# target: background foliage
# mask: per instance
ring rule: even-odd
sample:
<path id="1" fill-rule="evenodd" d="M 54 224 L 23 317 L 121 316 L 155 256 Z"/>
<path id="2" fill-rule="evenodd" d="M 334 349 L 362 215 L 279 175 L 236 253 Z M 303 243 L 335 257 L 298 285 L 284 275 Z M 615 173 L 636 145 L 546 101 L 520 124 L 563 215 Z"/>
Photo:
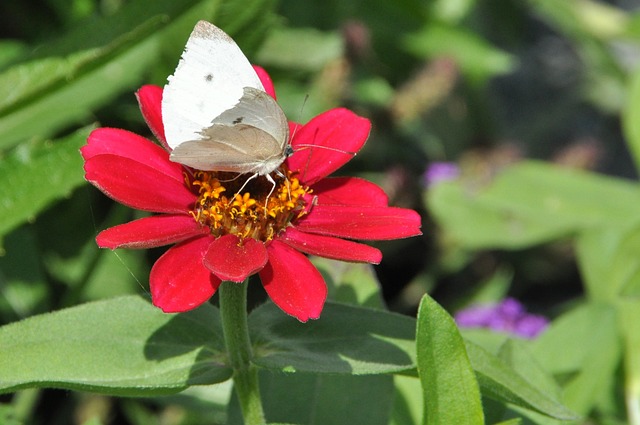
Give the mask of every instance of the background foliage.
<path id="1" fill-rule="evenodd" d="M 97 249 L 95 233 L 139 214 L 111 202 L 84 182 L 79 148 L 95 125 L 125 128 L 149 136 L 132 94 L 141 84 L 165 84 L 197 19 L 209 19 L 229 33 L 250 57 L 273 75 L 281 105 L 292 120 L 306 122 L 311 116 L 337 105 L 345 105 L 373 121 L 373 134 L 363 151 L 341 172 L 363 176 L 385 187 L 392 204 L 417 209 L 424 215 L 424 237 L 379 244 L 386 257 L 377 269 L 318 261 L 330 285 L 331 299 L 352 305 L 329 304 L 316 330 L 316 348 L 301 347 L 296 340 L 279 339 L 282 352 L 308 350 L 309 356 L 294 359 L 267 353 L 258 360 L 265 371 L 261 376 L 269 420 L 298 423 L 496 423 L 522 417 L 522 423 L 640 424 L 640 5 L 632 0 L 350 0 L 301 2 L 295 0 L 32 0 L 0 3 L 0 324 L 94 301 L 102 313 L 94 322 L 78 308 L 64 311 L 66 322 L 83 324 L 83 333 L 74 334 L 50 321 L 61 315 L 40 315 L 29 323 L 31 334 L 10 325 L 0 331 L 1 388 L 12 389 L 31 386 L 49 372 L 35 369 L 16 378 L 5 372 L 26 359 L 45 362 L 81 337 L 93 344 L 86 363 L 108 364 L 103 348 L 113 345 L 114 334 L 147 342 L 165 328 L 176 343 L 146 358 L 120 353 L 130 364 L 112 364 L 122 380 L 82 381 L 84 372 L 75 363 L 62 364 L 56 373 L 78 373 L 73 391 L 34 388 L 0 396 L 0 423 L 157 424 L 239 423 L 229 383 L 191 387 L 180 393 L 155 397 L 145 391 L 124 390 L 128 377 L 177 388 L 226 380 L 229 370 L 206 366 L 209 358 L 183 347 L 204 344 L 209 357 L 223 348 L 206 345 L 212 331 L 204 323 L 215 323 L 215 309 L 202 309 L 182 319 L 169 320 L 132 294 L 148 298 L 147 272 L 162 250 L 112 252 Z M 508 340 L 507 335 L 463 330 L 462 339 L 450 318 L 430 297 L 419 302 L 426 291 L 451 313 L 474 302 L 498 301 L 508 295 L 554 320 L 550 329 L 535 341 Z M 374 323 L 383 308 L 417 317 L 418 339 L 414 349 L 411 318 L 394 315 L 394 325 L 386 335 L 398 350 L 390 364 L 364 358 L 358 351 L 347 362 L 317 348 L 336 348 L 332 339 L 345 322 L 330 324 L 331 317 L 343 319 L 347 324 L 369 316 Z M 438 161 L 457 162 L 462 176 L 454 180 L 427 186 L 423 175 L 429 164 Z M 256 339 L 270 341 L 265 325 L 287 318 L 265 305 L 252 314 Z M 166 361 L 166 375 L 152 376 L 143 369 L 149 360 Z M 332 374 L 348 368 L 357 375 L 312 375 L 314 363 L 325 365 Z M 131 328 L 116 319 L 122 310 L 142 315 Z M 420 375 L 366 375 L 372 371 L 401 372 L 415 364 Z M 382 350 L 373 338 L 355 333 L 361 343 Z M 265 298 L 257 284 L 251 294 L 256 305 Z M 427 389 L 440 382 L 437 400 Z M 283 387 L 303 389 L 283 394 Z M 449 351 L 436 350 L 445 340 Z M 562 404 L 583 418 L 575 419 Z"/>

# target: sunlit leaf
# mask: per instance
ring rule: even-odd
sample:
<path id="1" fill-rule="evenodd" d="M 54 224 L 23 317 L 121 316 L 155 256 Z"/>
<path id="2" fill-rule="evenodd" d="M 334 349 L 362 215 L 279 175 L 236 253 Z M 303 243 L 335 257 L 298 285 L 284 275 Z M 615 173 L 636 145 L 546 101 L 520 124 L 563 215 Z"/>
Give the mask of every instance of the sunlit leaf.
<path id="1" fill-rule="evenodd" d="M 421 423 L 423 407 L 423 400 L 422 391 L 419 378 L 399 375 L 394 375 L 395 396 L 390 425 L 417 425 Z"/>
<path id="2" fill-rule="evenodd" d="M 426 294 L 422 299 L 419 309 L 416 335 L 417 351 L 417 365 L 423 392 L 424 410 L 422 423 L 430 425 L 455 423 L 462 425 L 467 424 L 471 425 L 484 424 L 482 405 L 478 384 L 467 355 L 464 343 L 451 316 Z"/>
<path id="3" fill-rule="evenodd" d="M 614 226 L 610 226 L 583 232 L 577 240 L 577 256 L 580 266 L 583 271 L 585 282 L 590 298 L 595 301 L 614 302 L 622 295 L 629 296 L 637 296 L 640 292 L 640 258 L 638 254 L 640 250 L 640 226 L 634 225 L 627 228 Z"/>
<path id="4" fill-rule="evenodd" d="M 629 410 L 637 412 L 640 407 L 640 327 L 637 326 L 640 320 L 640 303 L 636 300 L 624 300 L 620 305 L 620 329 L 625 342 L 624 352 L 625 378 L 624 392 L 628 405 Z"/>
<path id="5" fill-rule="evenodd" d="M 510 248 L 520 248 L 568 236 L 579 231 L 603 225 L 614 225 L 622 227 L 640 214 L 640 187 L 628 181 L 533 161 L 526 161 L 501 170 L 493 181 L 483 184 L 472 181 L 461 180 L 437 184 L 429 191 L 428 206 L 440 225 L 460 243 L 469 248 L 493 247 Z"/>
<path id="6" fill-rule="evenodd" d="M 505 73 L 511 70 L 514 65 L 514 58 L 507 53 L 491 45 L 476 34 L 456 26 L 449 26 L 431 23 L 422 30 L 405 38 L 404 43 L 408 51 L 417 56 L 426 58 L 447 57 L 452 57 L 465 75 L 473 82 L 480 83 L 493 76 Z"/>
<path id="7" fill-rule="evenodd" d="M 211 384 L 224 381 L 231 377 L 231 369 L 224 365 L 224 346 L 218 310 L 208 304 L 195 311 L 178 315 L 165 313 L 138 297 L 128 296 L 86 304 L 52 313 L 32 317 L 0 328 L 0 345 L 4 352 L 0 359 L 0 393 L 27 387 L 56 387 L 123 395 L 138 396 L 176 392 L 194 384 Z"/>
<path id="8" fill-rule="evenodd" d="M 505 363 L 473 343 L 467 342 L 466 346 L 468 354 L 480 385 L 483 395 L 499 401 L 506 402 L 559 419 L 569 420 L 578 418 L 575 413 L 571 411 L 550 394 L 546 393 L 535 387 Z"/>
<path id="9" fill-rule="evenodd" d="M 621 344 L 617 336 L 616 315 L 615 309 L 603 303 L 590 303 L 575 309 L 556 320 L 532 345 L 533 354 L 545 368 L 554 374 L 563 374 L 572 378 L 564 385 L 563 401 L 568 407 L 580 414 L 588 414 L 611 384 L 621 356 Z"/>
<path id="10" fill-rule="evenodd" d="M 627 145 L 634 161 L 636 169 L 640 169 L 640 71 L 636 71 L 632 76 L 628 85 L 627 100 L 622 112 L 622 127 Z"/>

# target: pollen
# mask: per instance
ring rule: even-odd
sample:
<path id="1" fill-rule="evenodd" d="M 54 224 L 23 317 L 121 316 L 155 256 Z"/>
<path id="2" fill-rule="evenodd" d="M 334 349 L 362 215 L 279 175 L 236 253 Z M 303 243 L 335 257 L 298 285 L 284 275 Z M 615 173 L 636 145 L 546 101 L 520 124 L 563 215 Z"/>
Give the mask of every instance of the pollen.
<path id="1" fill-rule="evenodd" d="M 236 234 L 241 240 L 251 238 L 264 242 L 270 241 L 287 227 L 292 220 L 306 214 L 306 206 L 305 195 L 312 193 L 309 188 L 301 184 L 295 173 L 283 168 L 273 173 L 272 178 L 275 182 L 275 186 L 263 176 L 250 179 L 251 175 L 211 171 L 196 171 L 192 177 L 187 177 L 187 182 L 198 197 L 191 214 L 199 224 L 209 228 L 212 235 L 221 236 L 228 234 Z"/>

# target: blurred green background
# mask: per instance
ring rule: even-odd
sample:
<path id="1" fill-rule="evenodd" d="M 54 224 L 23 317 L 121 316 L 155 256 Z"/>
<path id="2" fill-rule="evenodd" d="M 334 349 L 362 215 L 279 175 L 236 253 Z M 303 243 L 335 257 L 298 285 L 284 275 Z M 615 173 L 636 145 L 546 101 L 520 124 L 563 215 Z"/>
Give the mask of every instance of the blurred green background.
<path id="1" fill-rule="evenodd" d="M 640 154 L 640 9 L 638 0 L 599 1 L 581 0 L 325 0 L 321 1 L 271 0 L 224 1 L 166 0 L 7 0 L 0 2 L 0 318 L 2 325 L 36 314 L 121 294 L 146 294 L 149 267 L 162 251 L 99 251 L 93 240 L 98 231 L 142 214 L 113 203 L 84 182 L 79 149 L 94 126 L 121 127 L 152 138 L 138 110 L 134 92 L 142 84 L 163 85 L 175 67 L 191 29 L 200 18 L 212 21 L 231 35 L 253 63 L 264 66 L 273 77 L 279 101 L 291 120 L 302 122 L 329 108 L 343 105 L 372 120 L 373 130 L 366 147 L 339 173 L 362 176 L 381 185 L 390 196 L 390 204 L 418 210 L 423 216 L 423 237 L 375 244 L 385 252 L 382 264 L 375 269 L 389 309 L 413 315 L 425 290 L 452 311 L 476 301 L 494 301 L 509 295 L 521 299 L 530 310 L 555 318 L 608 285 L 607 281 L 584 285 L 588 267 L 612 265 L 622 245 L 627 251 L 628 277 L 637 274 L 635 251 L 640 196 L 635 182 Z M 206 411 L 210 421 L 212 389 L 196 389 L 176 397 L 143 401 L 51 390 L 0 396 L 0 423 L 59 424 L 73 423 L 198 424 Z M 453 182 L 427 184 L 424 173 L 432 163 L 456 162 L 462 175 Z M 624 423 L 624 409 L 612 402 L 611 412 L 598 414 L 603 423 Z M 635 284 L 624 287 L 628 296 L 637 294 Z M 222 391 L 220 406 L 229 394 Z"/>

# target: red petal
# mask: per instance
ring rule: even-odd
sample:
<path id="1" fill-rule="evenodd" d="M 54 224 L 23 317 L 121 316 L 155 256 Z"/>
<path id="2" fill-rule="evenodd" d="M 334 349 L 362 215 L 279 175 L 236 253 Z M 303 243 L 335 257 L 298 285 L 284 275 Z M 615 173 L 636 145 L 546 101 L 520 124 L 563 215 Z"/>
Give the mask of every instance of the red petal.
<path id="1" fill-rule="evenodd" d="M 98 155 L 109 154 L 125 157 L 153 168 L 171 177 L 180 182 L 184 182 L 183 169 L 181 165 L 170 161 L 168 153 L 160 147 L 151 141 L 136 134 L 125 130 L 110 128 L 100 128 L 95 130 L 89 135 L 87 144 L 81 148 L 81 153 L 86 161 Z"/>
<path id="2" fill-rule="evenodd" d="M 205 236 L 181 243 L 171 248 L 157 260 L 152 269 L 149 278 L 153 304 L 160 308 L 167 313 L 188 311 L 197 307 L 205 302 L 214 294 L 221 282 L 218 278 L 213 275 L 202 263 L 203 257 L 213 238 Z"/>
<path id="3" fill-rule="evenodd" d="M 326 206 L 317 205 L 312 208 L 310 213 L 297 221 L 296 226 L 300 231 L 352 239 L 379 240 L 394 239 L 420 235 L 421 218 L 415 211 L 403 208 L 387 207 Z"/>
<path id="4" fill-rule="evenodd" d="M 275 99 L 276 99 L 275 89 L 272 81 L 269 75 L 262 67 L 256 65 L 252 65 L 261 82 L 265 90 L 265 92 Z"/>
<path id="5" fill-rule="evenodd" d="M 251 238 L 245 239 L 241 245 L 238 236 L 229 234 L 218 238 L 211 244 L 204 257 L 204 265 L 213 273 L 221 279 L 226 281 L 241 282 L 251 275 L 262 269 L 268 260 L 267 251 L 263 243 Z"/>
<path id="6" fill-rule="evenodd" d="M 379 264 L 382 258 L 382 254 L 378 249 L 362 244 L 333 237 L 307 233 L 302 232 L 293 227 L 289 227 L 278 239 L 286 243 L 297 250 L 310 254 L 332 259 L 347 261 Z"/>
<path id="7" fill-rule="evenodd" d="M 311 196 L 318 196 L 317 205 L 350 205 L 373 206 L 387 206 L 388 202 L 388 197 L 380 187 L 366 180 L 352 177 L 338 177 L 336 178 L 326 178 L 314 184 L 312 188 L 313 192 Z"/>
<path id="8" fill-rule="evenodd" d="M 110 197 L 130 207 L 147 211 L 171 213 L 187 213 L 192 207 L 196 200 L 196 196 L 187 189 L 184 182 L 180 182 L 156 169 L 131 159 L 110 154 L 104 154 L 89 158 L 85 164 L 85 178 Z"/>
<path id="9" fill-rule="evenodd" d="M 96 239 L 98 246 L 111 249 L 122 248 L 146 249 L 180 242 L 203 233 L 203 229 L 198 224 L 190 215 L 159 215 L 157 216 L 147 217 L 106 229 L 99 234 Z"/>
<path id="10" fill-rule="evenodd" d="M 356 152 L 363 146 L 368 136 L 371 126 L 369 121 L 346 109 L 338 108 L 326 112 L 317 116 L 304 126 L 298 129 L 293 138 L 292 143 L 295 153 L 286 160 L 290 170 L 300 171 L 302 182 L 309 185 L 334 172 L 351 159 Z"/>
<path id="11" fill-rule="evenodd" d="M 141 112 L 147 124 L 155 136 L 163 145 L 168 150 L 170 150 L 166 142 L 162 117 L 161 107 L 163 90 L 161 87 L 153 85 L 143 85 L 136 93 L 137 98 Z"/>
<path id="12" fill-rule="evenodd" d="M 327 294 L 327 288 L 321 274 L 305 256 L 282 242 L 275 240 L 267 247 L 269 261 L 260 273 L 261 280 L 266 291 L 274 303 L 286 313 L 297 318 L 300 322 L 305 322 L 309 319 L 316 319 L 320 316 Z"/>

